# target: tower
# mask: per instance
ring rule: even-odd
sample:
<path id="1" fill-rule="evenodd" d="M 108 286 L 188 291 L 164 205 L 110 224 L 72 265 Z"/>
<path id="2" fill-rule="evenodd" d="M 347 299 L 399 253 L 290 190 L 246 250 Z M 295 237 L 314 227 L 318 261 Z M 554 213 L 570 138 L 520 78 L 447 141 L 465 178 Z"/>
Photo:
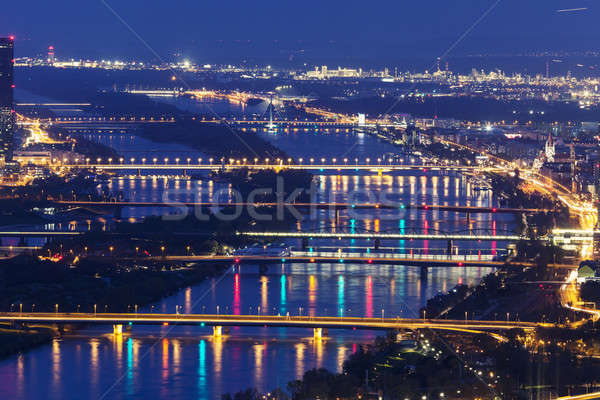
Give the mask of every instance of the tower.
<path id="1" fill-rule="evenodd" d="M 12 160 L 13 137 L 15 122 L 15 114 L 13 101 L 14 83 L 13 73 L 14 67 L 14 36 L 6 38 L 0 38 L 0 163 Z"/>
<path id="2" fill-rule="evenodd" d="M 552 133 L 549 133 L 548 138 L 545 144 L 545 155 L 548 162 L 554 162 L 555 150 L 555 145 L 553 140 Z"/>
<path id="3" fill-rule="evenodd" d="M 55 61 L 55 57 L 54 46 L 49 46 L 48 49 L 48 56 L 47 61 L 49 65 L 53 65 Z"/>
<path id="4" fill-rule="evenodd" d="M 277 133 L 277 127 L 273 122 L 273 109 L 272 96 L 271 98 L 268 106 L 269 112 L 269 122 L 267 125 L 267 132 L 270 133 Z"/>

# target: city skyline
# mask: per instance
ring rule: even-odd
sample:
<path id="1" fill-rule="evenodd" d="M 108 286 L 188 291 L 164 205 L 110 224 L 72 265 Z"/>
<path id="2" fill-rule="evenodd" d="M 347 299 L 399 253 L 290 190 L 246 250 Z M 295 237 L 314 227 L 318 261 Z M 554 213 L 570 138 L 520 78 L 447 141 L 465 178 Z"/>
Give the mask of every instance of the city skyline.
<path id="1" fill-rule="evenodd" d="M 535 51 L 596 50 L 600 34 L 594 22 L 600 14 L 596 4 L 582 0 L 577 6 L 560 0 L 522 2 L 496 1 L 466 2 L 459 4 L 437 4 L 432 7 L 423 3 L 401 4 L 375 3 L 366 8 L 362 2 L 332 3 L 303 2 L 302 6 L 283 5 L 279 2 L 243 3 L 230 7 L 213 2 L 199 4 L 185 3 L 176 7 L 167 7 L 158 2 L 144 3 L 143 7 L 136 1 L 117 4 L 106 2 L 87 4 L 65 2 L 31 5 L 17 2 L 6 4 L 3 16 L 26 15 L 27 19 L 14 18 L 0 21 L 5 35 L 15 35 L 21 44 L 16 56 L 37 54 L 51 45 L 60 45 L 64 55 L 97 58 L 113 56 L 141 58 L 150 60 L 180 55 L 194 59 L 230 62 L 236 59 L 294 61 L 315 60 L 394 61 L 408 57 L 460 56 L 483 53 L 518 53 Z M 210 15 L 224 15 L 219 23 Z M 95 23 L 87 23 L 92 17 Z"/>

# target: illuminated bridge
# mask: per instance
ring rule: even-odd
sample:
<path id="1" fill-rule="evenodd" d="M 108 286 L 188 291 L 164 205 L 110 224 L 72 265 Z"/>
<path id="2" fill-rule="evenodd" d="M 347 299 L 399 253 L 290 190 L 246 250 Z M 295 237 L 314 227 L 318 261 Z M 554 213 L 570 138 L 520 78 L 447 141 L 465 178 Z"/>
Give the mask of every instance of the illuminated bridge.
<path id="1" fill-rule="evenodd" d="M 171 203 L 167 202 L 114 201 L 94 201 L 61 200 L 57 201 L 49 201 L 52 204 L 85 207 L 100 206 L 104 208 L 131 207 L 206 207 L 229 208 L 241 208 L 278 207 L 302 209 L 336 210 L 351 209 L 391 209 L 395 210 L 402 209 L 410 210 L 445 211 L 472 213 L 526 214 L 547 213 L 552 211 L 547 209 L 483 207 L 464 205 L 441 205 L 419 204 L 379 203 L 349 203 L 345 202 L 325 203 L 309 203 L 301 202 L 295 203 L 273 202 L 183 202 L 175 201 Z"/>
<path id="2" fill-rule="evenodd" d="M 371 233 L 325 232 L 240 232 L 237 234 L 248 237 L 271 238 L 297 238 L 320 239 L 370 239 L 393 240 L 441 240 L 464 241 L 509 241 L 528 240 L 528 237 L 514 234 L 502 234 L 498 235 L 471 233 L 473 234 L 450 233 L 436 233 L 432 234 L 422 233 L 393 233 L 389 232 Z"/>
<path id="3" fill-rule="evenodd" d="M 366 329 L 370 330 L 425 329 L 460 331 L 470 330 L 485 331 L 498 331 L 516 329 L 533 330 L 540 327 L 554 326 L 554 324 L 511 321 L 495 321 L 424 319 L 386 318 L 326 317 L 297 316 L 241 315 L 173 314 L 137 313 L 67 313 L 63 312 L 47 313 L 37 312 L 33 313 L 7 312 L 0 314 L 0 321 L 14 323 L 86 324 L 113 325 L 113 333 L 122 334 L 123 326 L 138 325 L 180 325 L 213 326 L 213 333 L 216 337 L 221 335 L 223 326 L 289 327 L 296 328 L 313 328 L 315 338 L 323 337 L 325 329 Z"/>
<path id="4" fill-rule="evenodd" d="M 330 128 L 339 131 L 349 131 L 356 126 L 356 122 L 344 121 L 320 120 L 309 120 L 279 119 L 271 121 L 267 119 L 215 119 L 197 118 L 197 122 L 212 124 L 226 124 L 242 128 L 261 127 L 265 127 L 269 124 L 274 124 L 280 127 L 284 127 L 294 130 L 299 130 L 305 128 Z M 174 117 L 167 117 L 147 116 L 144 117 L 60 117 L 45 119 L 41 122 L 57 125 L 78 126 L 91 127 L 97 125 L 111 126 L 131 124 L 148 124 L 171 123 L 177 122 Z"/>
<path id="5" fill-rule="evenodd" d="M 408 233 L 372 233 L 320 232 L 238 232 L 237 234 L 249 237 L 272 238 L 296 238 L 319 239 L 365 239 L 398 240 L 445 240 L 468 241 L 508 241 L 529 240 L 527 236 L 513 235 L 495 235 L 473 234 L 441 233 L 430 234 Z M 87 232 L 81 231 L 0 231 L 0 237 L 40 237 L 63 236 L 73 236 L 82 235 Z M 173 235 L 190 236 L 206 235 L 206 233 L 188 232 L 172 232 Z M 112 233 L 116 236 L 120 233 Z M 112 232 L 106 232 L 108 235 Z"/>
<path id="6" fill-rule="evenodd" d="M 235 163 L 168 163 L 154 163 L 152 159 L 141 163 L 95 163 L 87 161 L 72 163 L 66 160 L 52 160 L 50 166 L 77 169 L 93 169 L 101 171 L 107 170 L 118 171 L 134 171 L 138 174 L 142 171 L 190 171 L 210 171 L 246 169 L 251 170 L 299 170 L 322 171 L 370 171 L 380 173 L 384 172 L 418 170 L 425 172 L 430 171 L 463 171 L 480 172 L 493 170 L 498 168 L 466 165 L 406 164 L 347 163 L 343 164 L 335 163 L 331 164 L 307 163 L 302 164 L 268 163 L 248 163 L 239 161 Z"/>

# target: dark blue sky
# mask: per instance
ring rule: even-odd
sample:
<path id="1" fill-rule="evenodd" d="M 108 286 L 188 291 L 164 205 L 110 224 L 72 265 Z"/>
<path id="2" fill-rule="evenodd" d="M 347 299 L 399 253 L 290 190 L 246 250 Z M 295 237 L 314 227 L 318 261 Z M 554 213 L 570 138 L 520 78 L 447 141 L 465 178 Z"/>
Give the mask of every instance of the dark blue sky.
<path id="1" fill-rule="evenodd" d="M 163 59 L 173 59 L 174 54 L 181 54 L 199 62 L 233 61 L 249 58 L 255 60 L 288 60 L 314 62 L 330 59 L 363 61 L 388 60 L 415 57 L 434 57 L 443 53 L 497 0 L 387 0 L 340 1 L 336 0 L 263 0 L 255 2 L 240 0 L 105 0 Z M 18 55 L 33 55 L 41 53 L 50 44 L 56 46 L 57 57 L 115 57 L 152 59 L 152 54 L 100 0 L 8 0 L 3 2 L 0 18 L 0 34 L 16 34 Z M 600 46 L 600 0 L 501 0 L 497 6 L 465 37 L 449 56 L 455 56 L 474 53 L 515 53 L 523 51 L 564 50 L 598 50 Z M 560 13 L 556 10 L 582 7 L 588 10 Z"/>

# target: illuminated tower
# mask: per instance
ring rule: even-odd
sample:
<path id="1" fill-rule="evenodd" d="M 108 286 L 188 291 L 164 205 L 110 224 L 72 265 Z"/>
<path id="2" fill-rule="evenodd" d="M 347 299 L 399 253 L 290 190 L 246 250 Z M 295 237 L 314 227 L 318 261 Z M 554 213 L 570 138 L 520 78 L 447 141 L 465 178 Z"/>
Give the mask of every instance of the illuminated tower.
<path id="1" fill-rule="evenodd" d="M 545 145 L 545 155 L 548 162 L 554 162 L 555 150 L 555 145 L 553 140 L 552 133 L 549 133 L 548 138 Z"/>
<path id="2" fill-rule="evenodd" d="M 54 46 L 49 46 L 48 49 L 48 56 L 47 61 L 49 65 L 53 65 L 55 61 L 55 57 Z"/>
<path id="3" fill-rule="evenodd" d="M 15 116 L 13 100 L 14 82 L 13 78 L 14 48 L 14 36 L 6 38 L 0 38 L 0 163 L 12 160 L 13 135 L 15 123 Z"/>

